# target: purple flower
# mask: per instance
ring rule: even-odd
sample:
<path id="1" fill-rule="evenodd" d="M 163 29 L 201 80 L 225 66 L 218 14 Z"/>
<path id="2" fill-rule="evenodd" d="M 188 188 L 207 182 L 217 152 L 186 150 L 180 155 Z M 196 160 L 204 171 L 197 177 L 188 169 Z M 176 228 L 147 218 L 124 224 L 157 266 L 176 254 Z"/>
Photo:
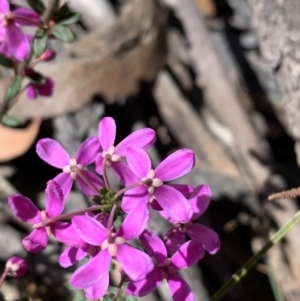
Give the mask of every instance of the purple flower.
<path id="1" fill-rule="evenodd" d="M 89 244 L 94 246 L 101 247 L 101 251 L 90 259 L 89 262 L 79 268 L 72 276 L 70 282 L 72 286 L 78 289 L 85 289 L 86 296 L 91 299 L 99 299 L 106 293 L 108 286 L 108 276 L 109 268 L 112 258 L 120 262 L 124 271 L 130 279 L 139 280 L 144 278 L 146 274 L 150 272 L 153 268 L 153 263 L 149 256 L 128 244 L 127 241 L 135 238 L 143 231 L 148 222 L 149 217 L 148 212 L 139 207 L 139 210 L 130 212 L 116 233 L 113 233 L 93 218 L 86 216 L 76 216 L 72 218 L 72 223 L 80 238 Z"/>
<path id="2" fill-rule="evenodd" d="M 40 23 L 40 18 L 33 10 L 24 7 L 18 8 L 13 11 L 10 10 L 10 6 L 8 0 L 0 0 L 0 28 L 2 39 L 3 41 L 3 33 L 5 36 L 4 40 L 7 42 L 7 46 L 9 50 L 17 60 L 22 61 L 26 59 L 29 55 L 30 51 L 30 44 L 26 36 L 20 29 L 20 25 L 37 26 L 38 23 Z"/>
<path id="3" fill-rule="evenodd" d="M 55 140 L 48 138 L 39 140 L 36 147 L 36 151 L 40 158 L 52 166 L 62 169 L 62 172 L 53 179 L 56 182 L 61 186 L 64 198 L 65 201 L 73 185 L 73 180 L 77 180 L 79 186 L 86 195 L 92 196 L 98 193 L 91 187 L 86 182 L 81 176 L 78 176 L 78 172 L 90 183 L 98 190 L 104 185 L 101 179 L 93 173 L 84 169 L 88 165 L 94 162 L 99 148 L 99 142 L 97 137 L 90 137 L 82 143 L 76 153 L 75 158 L 71 158 L 65 149 Z"/>
<path id="4" fill-rule="evenodd" d="M 5 267 L 5 271 L 6 270 L 8 275 L 14 277 L 18 278 L 23 276 L 26 272 L 28 267 L 26 261 L 20 257 L 14 256 L 7 260 Z"/>
<path id="5" fill-rule="evenodd" d="M 194 299 L 190 288 L 186 282 L 177 274 L 177 270 L 186 268 L 198 262 L 204 255 L 204 250 L 201 243 L 194 241 L 189 241 L 182 245 L 178 251 L 170 258 L 168 258 L 166 247 L 159 237 L 149 230 L 145 230 L 140 236 L 140 240 L 144 248 L 147 252 L 150 255 L 155 259 L 157 263 L 154 268 L 144 279 L 137 281 L 133 280 L 129 282 L 126 292 L 131 295 L 144 296 L 148 294 L 158 287 L 163 279 L 167 281 L 174 301 L 193 301 Z"/>
<path id="6" fill-rule="evenodd" d="M 48 236 L 50 236 L 52 232 L 59 224 L 59 222 L 55 222 L 49 225 L 50 226 L 43 227 L 43 223 L 49 218 L 53 218 L 60 215 L 63 211 L 64 207 L 61 189 L 58 184 L 53 181 L 49 181 L 45 192 L 46 196 L 46 210 L 40 211 L 32 202 L 29 198 L 23 196 L 18 194 L 12 195 L 8 198 L 8 204 L 12 209 L 15 216 L 20 220 L 28 223 L 32 225 L 34 230 L 28 236 L 23 239 L 22 243 L 26 250 L 30 252 L 37 252 L 42 250 L 46 248 L 48 240 Z"/>
<path id="7" fill-rule="evenodd" d="M 114 146 L 116 133 L 116 125 L 114 119 L 110 117 L 105 117 L 100 121 L 99 126 L 99 139 L 101 147 L 101 153 L 97 156 L 96 163 L 96 170 L 99 174 L 103 174 L 102 166 L 104 158 L 107 160 L 106 164 L 113 167 L 118 162 L 120 162 L 122 157 L 125 157 L 127 148 L 133 146 L 139 147 L 144 149 L 148 149 L 152 145 L 153 145 L 156 139 L 155 131 L 149 128 L 140 129 L 132 133 L 119 143 L 118 145 Z"/>
<path id="8" fill-rule="evenodd" d="M 149 157 L 145 150 L 135 147 L 131 147 L 127 149 L 126 157 L 128 164 L 134 175 L 130 181 L 127 177 L 127 184 L 130 184 L 142 181 L 145 184 L 129 190 L 124 194 L 122 201 L 122 210 L 128 212 L 135 208 L 139 204 L 146 206 L 155 199 L 158 203 L 167 213 L 170 216 L 176 220 L 183 222 L 189 221 L 192 214 L 191 207 L 186 198 L 175 188 L 169 185 L 164 184 L 165 181 L 171 181 L 184 175 L 191 171 L 195 163 L 195 156 L 194 152 L 188 149 L 182 149 L 175 152 L 169 156 L 164 160 L 154 169 L 151 168 L 151 162 Z"/>
<path id="9" fill-rule="evenodd" d="M 167 216 L 166 212 L 160 212 L 164 217 L 174 224 L 172 228 L 167 233 L 165 242 L 169 253 L 174 253 L 185 241 L 185 234 L 189 235 L 191 239 L 202 243 L 204 249 L 211 254 L 215 254 L 220 248 L 220 240 L 218 234 L 214 231 L 206 226 L 191 222 L 202 215 L 208 207 L 212 195 L 209 186 L 205 185 L 201 185 L 196 188 L 191 194 L 188 199 L 191 206 L 193 210 L 193 214 L 188 222 L 182 223 L 177 220 Z"/>
<path id="10" fill-rule="evenodd" d="M 81 260 L 88 254 L 93 256 L 99 252 L 99 247 L 97 247 L 90 245 L 80 238 L 72 224 L 68 223 L 62 223 L 54 229 L 53 234 L 58 241 L 64 243 L 67 247 L 61 254 L 58 261 L 61 266 L 65 268 L 73 265 Z M 87 215 L 102 223 L 102 225 L 107 226 L 108 218 L 108 214 L 100 213 L 95 216 L 90 211 Z"/>
<path id="11" fill-rule="evenodd" d="M 48 76 L 47 78 L 46 76 L 45 81 L 43 84 L 39 84 L 29 83 L 26 87 L 26 93 L 28 98 L 32 100 L 37 98 L 39 95 L 42 96 L 51 96 L 53 91 L 53 87 L 54 83 L 53 82 Z"/>

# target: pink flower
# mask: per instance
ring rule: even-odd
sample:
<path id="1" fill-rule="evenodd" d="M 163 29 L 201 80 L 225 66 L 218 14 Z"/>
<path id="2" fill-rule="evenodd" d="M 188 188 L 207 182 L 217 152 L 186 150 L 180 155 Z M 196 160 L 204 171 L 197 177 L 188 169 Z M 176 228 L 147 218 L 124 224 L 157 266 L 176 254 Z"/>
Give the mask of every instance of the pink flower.
<path id="1" fill-rule="evenodd" d="M 75 158 L 71 158 L 65 149 L 55 140 L 48 138 L 39 140 L 36 147 L 36 151 L 40 158 L 52 166 L 63 169 L 61 173 L 53 179 L 56 182 L 61 186 L 64 198 L 65 201 L 70 191 L 74 180 L 76 180 L 81 189 L 87 196 L 92 196 L 98 193 L 95 189 L 99 190 L 103 183 L 101 179 L 93 173 L 85 169 L 86 166 L 94 162 L 99 148 L 99 142 L 97 137 L 90 137 L 82 143 L 76 153 Z M 90 183 L 95 186 L 94 190 L 78 173 L 80 173 Z"/>
<path id="2" fill-rule="evenodd" d="M 45 192 L 46 196 L 46 210 L 40 211 L 32 202 L 29 198 L 23 196 L 18 194 L 12 195 L 8 198 L 8 204 L 12 209 L 15 216 L 20 220 L 28 223 L 32 225 L 34 230 L 31 233 L 31 234 L 24 238 L 22 242 L 26 250 L 30 252 L 37 252 L 42 250 L 46 248 L 48 240 L 48 236 L 50 236 L 52 232 L 59 224 L 59 222 L 55 222 L 48 226 L 43 227 L 43 223 L 49 219 L 60 215 L 64 208 L 62 193 L 60 187 L 53 181 L 49 181 Z"/>
<path id="3" fill-rule="evenodd" d="M 26 59 L 29 55 L 30 51 L 30 44 L 26 36 L 20 29 L 20 25 L 37 26 L 40 22 L 40 18 L 33 10 L 24 7 L 18 8 L 13 11 L 10 10 L 10 6 L 8 0 L 0 0 L 0 30 L 2 38 L 7 42 L 8 49 L 13 55 L 17 60 L 22 61 Z M 5 35 L 5 38 L 2 36 Z"/>
<path id="4" fill-rule="evenodd" d="M 26 272 L 28 267 L 26 261 L 20 257 L 14 256 L 7 260 L 5 267 L 6 272 L 7 270 L 7 275 L 18 278 L 23 276 Z"/>
<path id="5" fill-rule="evenodd" d="M 162 241 L 159 237 L 149 230 L 145 230 L 140 236 L 140 240 L 144 248 L 147 252 L 150 255 L 155 259 L 157 263 L 154 268 L 144 279 L 137 281 L 133 280 L 129 282 L 126 292 L 131 295 L 144 296 L 151 292 L 159 286 L 163 279 L 167 281 L 174 301 L 191 301 L 195 300 L 189 286 L 177 273 L 178 270 L 186 268 L 198 262 L 204 255 L 204 250 L 201 243 L 194 241 L 189 241 L 182 245 L 178 251 L 170 258 L 168 257 L 166 248 Z"/>
<path id="6" fill-rule="evenodd" d="M 68 223 L 61 223 L 60 226 L 53 230 L 53 234 L 57 240 L 65 244 L 68 247 L 60 254 L 58 261 L 61 266 L 65 268 L 73 265 L 81 260 L 88 254 L 92 256 L 99 252 L 99 248 L 91 245 L 87 243 L 82 239 L 80 238 L 72 224 Z M 108 214 L 100 213 L 95 216 L 90 212 L 86 214 L 91 217 L 100 222 L 102 225 L 107 226 L 108 218 Z"/>
<path id="7" fill-rule="evenodd" d="M 99 126 L 99 139 L 101 147 L 101 153 L 97 156 L 96 163 L 96 170 L 99 174 L 103 174 L 102 166 L 104 158 L 107 160 L 107 165 L 114 167 L 118 161 L 119 163 L 122 157 L 125 157 L 127 148 L 133 146 L 139 147 L 145 149 L 147 149 L 155 143 L 156 137 L 155 131 L 149 128 L 138 130 L 132 133 L 119 143 L 118 145 L 114 146 L 116 133 L 116 125 L 114 119 L 110 117 L 105 117 L 100 121 Z"/>
<path id="8" fill-rule="evenodd" d="M 196 223 L 192 222 L 202 215 L 208 207 L 212 195 L 209 186 L 205 185 L 201 185 L 196 188 L 193 193 L 191 193 L 188 199 L 191 206 L 193 210 L 193 214 L 188 222 L 182 223 L 177 220 L 170 217 L 164 212 L 159 212 L 167 219 L 173 223 L 173 227 L 167 233 L 165 242 L 169 253 L 174 253 L 185 241 L 185 235 L 187 234 L 191 239 L 202 243 L 204 249 L 211 254 L 217 253 L 220 248 L 220 240 L 218 234 L 214 231 L 206 226 Z"/>
<path id="9" fill-rule="evenodd" d="M 45 80 L 44 84 L 37 84 L 31 83 L 27 85 L 26 89 L 27 97 L 32 100 L 37 98 L 39 95 L 42 96 L 51 96 L 53 91 L 53 86 L 54 84 L 52 80 L 48 77 L 46 77 Z"/>
<path id="10" fill-rule="evenodd" d="M 146 274 L 153 269 L 153 263 L 149 256 L 128 244 L 127 241 L 135 238 L 142 232 L 148 222 L 149 216 L 147 212 L 140 207 L 139 210 L 130 212 L 115 234 L 94 219 L 88 216 L 76 216 L 72 218 L 72 223 L 80 238 L 91 245 L 101 247 L 101 251 L 90 259 L 89 262 L 79 268 L 72 276 L 70 282 L 72 286 L 78 289 L 84 289 L 87 297 L 94 300 L 102 297 L 107 292 L 108 286 L 108 276 L 109 268 L 112 258 L 120 262 L 124 271 L 130 279 L 139 280 L 144 278 Z"/>
<path id="11" fill-rule="evenodd" d="M 171 181 L 184 175 L 191 171 L 195 163 L 195 156 L 194 152 L 188 149 L 182 149 L 175 152 L 169 156 L 164 160 L 154 169 L 151 168 L 151 162 L 149 157 L 145 150 L 135 147 L 131 147 L 127 149 L 126 157 L 129 167 L 133 173 L 132 179 L 128 178 L 126 179 L 127 185 L 142 181 L 145 184 L 129 190 L 124 194 L 122 201 L 122 210 L 128 212 L 135 208 L 139 204 L 146 206 L 155 199 L 158 203 L 167 213 L 171 217 L 182 222 L 189 221 L 192 214 L 192 210 L 190 205 L 186 198 L 176 189 L 171 186 L 164 183 L 166 181 Z"/>

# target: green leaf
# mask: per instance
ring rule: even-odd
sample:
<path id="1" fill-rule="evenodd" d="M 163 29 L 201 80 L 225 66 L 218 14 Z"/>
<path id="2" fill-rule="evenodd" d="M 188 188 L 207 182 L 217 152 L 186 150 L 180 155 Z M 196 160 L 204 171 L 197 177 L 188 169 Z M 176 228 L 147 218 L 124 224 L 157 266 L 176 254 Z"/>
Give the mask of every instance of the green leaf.
<path id="1" fill-rule="evenodd" d="M 1 123 L 5 125 L 5 126 L 12 127 L 17 127 L 20 123 L 20 122 L 15 116 L 9 115 L 4 115 L 1 120 Z"/>
<path id="2" fill-rule="evenodd" d="M 42 1 L 40 0 L 27 0 L 28 5 L 40 15 L 42 15 L 44 13 L 45 9 L 45 7 Z"/>
<path id="3" fill-rule="evenodd" d="M 128 295 L 123 299 L 126 301 L 137 301 L 137 299 L 133 296 L 128 296 Z"/>
<path id="4" fill-rule="evenodd" d="M 17 76 L 12 79 L 8 88 L 7 94 L 6 97 L 6 101 L 8 102 L 12 100 L 19 92 L 20 91 L 23 79 L 23 77 L 19 76 Z"/>
<path id="5" fill-rule="evenodd" d="M 44 76 L 41 74 L 32 70 L 31 70 L 30 74 L 27 74 L 27 76 L 33 84 L 40 85 L 44 84 L 46 80 Z"/>
<path id="6" fill-rule="evenodd" d="M 56 23 L 59 24 L 64 25 L 68 25 L 76 23 L 80 20 L 81 16 L 81 14 L 79 13 L 68 13 L 70 14 L 61 17 L 60 19 L 56 20 Z"/>
<path id="7" fill-rule="evenodd" d="M 105 295 L 102 300 L 103 301 L 113 301 L 113 297 L 108 295 Z"/>
<path id="8" fill-rule="evenodd" d="M 86 299 L 83 291 L 78 291 L 74 292 L 74 294 L 73 301 L 86 301 Z"/>
<path id="9" fill-rule="evenodd" d="M 8 68 L 13 68 L 14 66 L 14 64 L 12 60 L 8 58 L 4 55 L 1 52 L 0 55 L 0 65 L 1 65 Z"/>
<path id="10" fill-rule="evenodd" d="M 36 34 L 34 39 L 33 46 L 34 53 L 36 57 L 40 57 L 46 49 L 47 47 L 48 40 L 48 36 L 46 31 L 42 29 L 39 29 Z"/>
<path id="11" fill-rule="evenodd" d="M 74 38 L 74 36 L 71 30 L 67 27 L 63 25 L 57 24 L 51 30 L 51 31 L 55 37 L 62 41 L 70 43 L 73 42 Z"/>

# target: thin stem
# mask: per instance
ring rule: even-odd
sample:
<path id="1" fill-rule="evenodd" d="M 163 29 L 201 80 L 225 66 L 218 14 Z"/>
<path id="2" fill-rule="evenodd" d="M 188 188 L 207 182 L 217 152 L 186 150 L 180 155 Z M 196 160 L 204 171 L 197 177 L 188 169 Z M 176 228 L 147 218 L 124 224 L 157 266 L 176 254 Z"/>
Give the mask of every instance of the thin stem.
<path id="1" fill-rule="evenodd" d="M 107 159 L 106 157 L 105 157 L 102 162 L 102 166 L 103 176 L 104 182 L 107 189 L 108 190 L 110 190 L 110 186 L 107 175 L 107 170 L 106 168 L 107 164 L 106 164 L 108 160 Z"/>
<path id="2" fill-rule="evenodd" d="M 99 194 L 99 190 L 92 182 L 87 179 L 87 178 L 81 171 L 77 166 L 75 166 L 76 174 L 77 174 L 93 189 L 94 189 L 97 195 Z"/>
<path id="3" fill-rule="evenodd" d="M 119 284 L 118 285 L 117 290 L 114 297 L 113 301 L 117 301 L 119 296 L 120 296 L 121 292 L 121 290 L 122 286 L 126 279 L 126 277 L 122 272 L 122 276 Z"/>
<path id="4" fill-rule="evenodd" d="M 59 3 L 59 0 L 50 0 L 49 4 L 46 9 L 42 18 L 42 19 L 45 25 L 46 24 L 51 20 L 51 18 Z"/>
<path id="5" fill-rule="evenodd" d="M 112 227 L 114 219 L 115 211 L 116 213 L 117 206 L 118 205 L 114 204 L 110 213 L 110 214 L 107 226 L 108 236 L 110 236 L 112 232 Z"/>
<path id="6" fill-rule="evenodd" d="M 8 269 L 5 269 L 5 270 L 2 275 L 0 279 L 0 288 L 1 288 L 7 275 L 8 275 Z"/>
<path id="7" fill-rule="evenodd" d="M 236 273 L 232 275 L 226 283 L 211 297 L 210 301 L 218 301 L 228 290 L 232 286 L 236 283 L 240 281 L 244 277 L 245 277 L 249 270 L 264 256 L 268 250 L 282 239 L 287 233 L 289 231 L 300 221 L 300 211 L 298 211 L 290 221 L 275 233 L 271 239 L 267 242 L 261 250 L 250 258 Z"/>
<path id="8" fill-rule="evenodd" d="M 45 221 L 33 226 L 33 229 L 49 226 L 51 224 L 57 221 L 58 221 L 70 218 L 76 215 L 85 214 L 83 213 L 104 209 L 106 208 L 106 206 L 102 206 L 98 205 L 100 206 L 95 206 L 88 208 L 80 210 L 73 212 L 60 215 L 56 217 L 51 218 L 46 220 Z"/>
<path id="9" fill-rule="evenodd" d="M 141 182 L 138 182 L 136 183 L 135 183 L 131 185 L 127 186 L 120 190 L 115 194 L 115 199 L 116 199 L 124 193 L 129 190 L 142 185 L 145 183 Z"/>

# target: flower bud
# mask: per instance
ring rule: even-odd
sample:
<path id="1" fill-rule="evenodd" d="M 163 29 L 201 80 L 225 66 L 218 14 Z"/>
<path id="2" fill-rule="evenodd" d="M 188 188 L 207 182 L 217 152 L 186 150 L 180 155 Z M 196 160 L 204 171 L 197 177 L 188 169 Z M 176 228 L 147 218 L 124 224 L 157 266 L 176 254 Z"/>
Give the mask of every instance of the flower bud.
<path id="1" fill-rule="evenodd" d="M 55 52 L 51 50 L 47 49 L 39 58 L 40 61 L 49 61 L 53 59 L 55 55 Z"/>
<path id="2" fill-rule="evenodd" d="M 26 273 L 27 269 L 27 264 L 25 260 L 19 257 L 15 256 L 13 257 L 11 257 L 6 263 L 5 270 L 6 268 L 7 274 L 7 275 L 18 278 L 23 276 Z"/>

